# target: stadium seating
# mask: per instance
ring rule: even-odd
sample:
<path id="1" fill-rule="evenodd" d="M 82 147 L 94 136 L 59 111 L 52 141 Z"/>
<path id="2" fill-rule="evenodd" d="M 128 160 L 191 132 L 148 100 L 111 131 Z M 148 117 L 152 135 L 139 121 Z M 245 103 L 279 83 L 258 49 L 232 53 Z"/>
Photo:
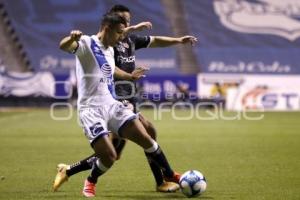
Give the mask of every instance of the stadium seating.
<path id="1" fill-rule="evenodd" d="M 100 18 L 113 4 L 120 3 L 125 5 L 129 4 L 133 14 L 132 23 L 144 21 L 151 21 L 154 27 L 153 31 L 144 32 L 140 34 L 172 35 L 167 19 L 165 17 L 163 8 L 159 1 L 150 2 L 146 1 L 139 1 L 135 4 L 132 4 L 132 1 L 104 1 L 90 0 L 88 5 L 85 0 L 71 1 L 66 0 L 58 1 L 47 0 L 41 1 L 24 1 L 13 0 L 4 2 L 12 24 L 15 28 L 17 34 L 22 33 L 19 38 L 27 53 L 34 69 L 37 70 L 48 70 L 61 73 L 68 71 L 71 66 L 65 66 L 64 63 L 73 58 L 60 52 L 57 47 L 59 40 L 73 29 L 81 29 L 87 34 L 92 34 L 98 32 Z M 161 64 L 165 60 L 171 60 L 172 69 L 165 69 L 166 73 L 175 72 L 175 49 L 167 49 L 153 50 L 149 49 L 146 55 L 144 52 L 138 56 L 140 59 L 149 61 L 149 59 L 153 61 L 161 60 Z M 165 66 L 156 66 L 160 69 Z M 151 64 L 157 64 L 157 62 L 151 62 Z M 155 65 L 152 72 L 155 73 Z"/>
<path id="2" fill-rule="evenodd" d="M 24 49 L 22 43 L 19 38 L 20 33 L 17 33 L 14 27 L 11 22 L 11 19 L 7 12 L 5 5 L 2 3 L 0 3 L 0 39 L 0 46 L 4 47 L 6 48 L 1 48 L 0 53 L 2 56 L 3 61 L 5 61 L 7 70 L 14 71 L 22 72 L 30 70 L 31 66 L 30 67 L 30 62 L 27 56 L 27 52 Z"/>

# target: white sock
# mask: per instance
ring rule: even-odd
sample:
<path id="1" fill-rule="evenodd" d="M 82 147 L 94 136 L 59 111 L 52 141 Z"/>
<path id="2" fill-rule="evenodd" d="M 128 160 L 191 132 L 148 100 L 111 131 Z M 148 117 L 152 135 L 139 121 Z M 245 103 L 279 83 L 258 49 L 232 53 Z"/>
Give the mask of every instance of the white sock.
<path id="1" fill-rule="evenodd" d="M 96 164 L 99 169 L 103 172 L 106 172 L 109 168 L 105 166 L 104 165 L 99 158 L 98 160 L 97 158 Z"/>
<path id="2" fill-rule="evenodd" d="M 153 144 L 153 146 L 147 149 L 145 149 L 143 150 L 147 153 L 151 153 L 155 152 L 158 148 L 158 143 L 156 141 L 152 140 Z"/>

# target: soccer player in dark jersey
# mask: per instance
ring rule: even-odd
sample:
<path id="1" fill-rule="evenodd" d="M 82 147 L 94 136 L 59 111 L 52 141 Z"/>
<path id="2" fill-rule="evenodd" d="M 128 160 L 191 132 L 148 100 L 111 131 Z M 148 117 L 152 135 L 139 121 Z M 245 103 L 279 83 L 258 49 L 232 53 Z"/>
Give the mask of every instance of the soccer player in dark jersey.
<path id="1" fill-rule="evenodd" d="M 143 48 L 167 47 L 172 45 L 189 43 L 194 44 L 198 40 L 192 36 L 186 36 L 177 38 L 160 36 L 140 36 L 133 34 L 128 34 L 125 38 L 114 47 L 116 66 L 121 69 L 129 73 L 132 73 L 136 67 L 135 64 L 135 50 Z M 93 163 L 96 159 L 93 155 L 71 165 L 61 164 L 58 165 L 58 172 L 55 179 L 53 187 L 54 191 L 55 191 L 71 176 L 82 171 L 88 170 L 92 168 Z M 126 100 L 132 104 L 135 112 L 137 112 L 136 107 L 136 98 L 133 90 L 135 90 L 135 84 L 133 81 L 129 84 L 120 83 L 120 79 L 115 79 L 115 86 L 116 98 L 121 101 Z M 156 164 L 148 160 L 151 169 L 157 185 L 156 190 L 160 192 L 175 192 L 179 188 L 178 184 L 169 181 L 164 179 L 163 173 Z M 151 28 L 152 26 L 150 22 L 144 22 L 137 25 L 129 27 L 130 23 L 130 11 L 126 6 L 120 5 L 114 5 L 110 11 L 118 13 L 126 19 L 128 28 L 128 32 L 140 30 L 147 28 Z M 145 128 L 152 138 L 156 140 L 156 131 L 152 123 L 146 119 L 143 115 L 139 114 L 139 118 Z M 114 139 L 112 140 L 119 158 L 126 142 L 126 140 Z M 94 181 L 98 178 L 91 173 L 87 180 Z M 93 190 L 96 188 L 88 187 L 85 185 L 84 189 Z"/>

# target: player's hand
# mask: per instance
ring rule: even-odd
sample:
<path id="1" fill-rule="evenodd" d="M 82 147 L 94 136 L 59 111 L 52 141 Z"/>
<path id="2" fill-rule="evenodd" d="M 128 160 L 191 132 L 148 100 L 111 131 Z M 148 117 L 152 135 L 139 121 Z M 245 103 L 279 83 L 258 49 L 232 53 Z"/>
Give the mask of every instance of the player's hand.
<path id="1" fill-rule="evenodd" d="M 183 36 L 185 37 L 181 37 L 181 43 L 185 44 L 186 43 L 190 43 L 193 47 L 196 43 L 197 41 L 198 43 L 198 39 L 196 37 L 192 36 Z"/>
<path id="2" fill-rule="evenodd" d="M 145 74 L 148 70 L 149 72 L 149 68 L 145 67 L 136 67 L 134 71 L 131 73 L 133 81 L 134 80 L 138 80 L 146 76 Z"/>
<path id="3" fill-rule="evenodd" d="M 70 35 L 71 39 L 75 41 L 79 41 L 81 37 L 83 34 L 80 30 L 72 30 L 70 33 Z"/>

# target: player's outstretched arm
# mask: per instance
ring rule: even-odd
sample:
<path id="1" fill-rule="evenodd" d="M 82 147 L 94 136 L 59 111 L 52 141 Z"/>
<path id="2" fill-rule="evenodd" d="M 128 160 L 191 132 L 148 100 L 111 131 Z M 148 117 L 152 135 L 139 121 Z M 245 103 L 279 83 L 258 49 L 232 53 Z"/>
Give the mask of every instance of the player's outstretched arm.
<path id="1" fill-rule="evenodd" d="M 125 34 L 129 34 L 133 32 L 138 31 L 148 30 L 152 29 L 152 23 L 150 22 L 141 22 L 141 23 L 125 28 Z"/>
<path id="2" fill-rule="evenodd" d="M 79 30 L 72 30 L 70 33 L 70 35 L 62 39 L 59 45 L 60 49 L 64 51 L 72 53 L 77 49 L 79 44 L 78 43 L 82 35 L 82 32 Z"/>
<path id="3" fill-rule="evenodd" d="M 133 81 L 138 80 L 144 77 L 145 77 L 145 73 L 149 70 L 149 68 L 143 67 L 136 67 L 134 71 L 131 74 L 124 71 L 117 67 L 115 68 L 114 77 L 122 80 L 124 80 Z"/>
<path id="4" fill-rule="evenodd" d="M 196 37 L 187 35 L 186 36 L 180 37 L 176 37 L 158 36 L 152 36 L 152 41 L 149 47 L 151 48 L 162 47 L 166 47 L 178 44 L 183 44 L 190 43 L 192 45 L 196 45 L 194 44 L 198 41 Z"/>

